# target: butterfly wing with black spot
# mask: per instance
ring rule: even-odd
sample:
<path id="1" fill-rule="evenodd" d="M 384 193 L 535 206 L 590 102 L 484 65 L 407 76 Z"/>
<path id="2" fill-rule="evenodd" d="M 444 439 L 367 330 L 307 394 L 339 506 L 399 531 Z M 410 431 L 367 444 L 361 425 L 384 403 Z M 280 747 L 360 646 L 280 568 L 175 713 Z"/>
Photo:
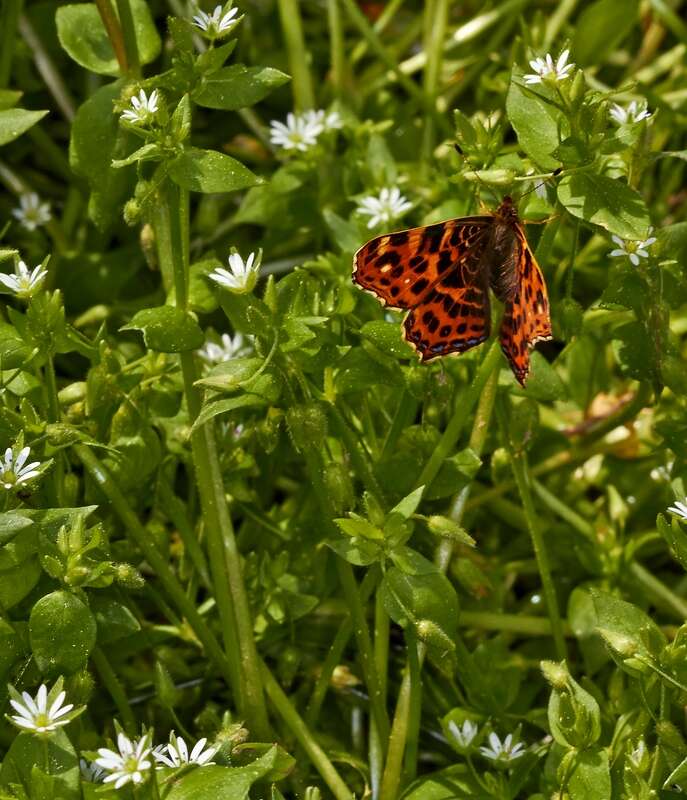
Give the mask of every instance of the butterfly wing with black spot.
<path id="1" fill-rule="evenodd" d="M 492 220 L 491 216 L 476 216 L 453 220 L 376 237 L 359 249 L 354 256 L 353 280 L 363 289 L 373 294 L 386 306 L 399 309 L 412 309 L 428 298 L 433 290 L 448 273 L 465 259 L 467 254 L 479 247 Z"/>
<path id="2" fill-rule="evenodd" d="M 463 251 L 457 264 L 441 278 L 419 304 L 410 310 L 404 321 L 405 338 L 420 353 L 422 362 L 446 355 L 462 353 L 486 340 L 490 333 L 489 275 L 485 267 L 485 255 L 489 240 L 487 229 L 484 236 L 477 238 Z"/>
<path id="3" fill-rule="evenodd" d="M 552 333 L 548 296 L 543 275 L 528 245 L 522 227 L 518 224 L 514 228 L 518 250 L 516 262 L 516 284 L 512 299 L 506 302 L 504 314 L 500 329 L 500 344 L 517 380 L 524 386 L 530 369 L 530 350 L 539 341 L 551 339 Z"/>

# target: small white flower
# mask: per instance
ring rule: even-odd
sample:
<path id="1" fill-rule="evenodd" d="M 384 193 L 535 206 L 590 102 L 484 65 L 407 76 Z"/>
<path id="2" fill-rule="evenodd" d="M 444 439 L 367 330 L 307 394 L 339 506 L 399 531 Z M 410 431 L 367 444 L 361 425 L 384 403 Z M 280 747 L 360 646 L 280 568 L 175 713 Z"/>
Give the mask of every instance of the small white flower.
<path id="1" fill-rule="evenodd" d="M 632 124 L 651 117 L 651 113 L 647 110 L 646 103 L 641 104 L 636 101 L 631 101 L 626 108 L 618 104 L 614 104 L 610 111 L 610 115 L 613 120 L 620 125 L 627 124 Z"/>
<path id="2" fill-rule="evenodd" d="M 325 131 L 339 129 L 343 127 L 343 121 L 338 112 L 334 111 L 328 112 L 321 110 L 311 110 L 304 112 L 303 116 L 305 117 L 307 123 L 313 126 L 318 125 Z"/>
<path id="3" fill-rule="evenodd" d="M 232 8 L 223 15 L 222 14 L 223 6 L 217 5 L 211 15 L 199 10 L 199 13 L 193 17 L 193 24 L 209 35 L 212 39 L 230 29 L 233 25 L 238 12 L 238 8 Z"/>
<path id="4" fill-rule="evenodd" d="M 105 748 L 98 748 L 99 757 L 95 759 L 95 764 L 105 770 L 108 774 L 104 779 L 105 784 L 114 782 L 114 788 L 118 789 L 130 782 L 136 784 L 142 783 L 145 778 L 145 772 L 151 769 L 152 765 L 151 756 L 150 735 L 146 734 L 139 740 L 130 740 L 125 734 L 120 732 L 117 738 L 118 752 Z"/>
<path id="5" fill-rule="evenodd" d="M 39 734 L 47 734 L 55 731 L 58 727 L 68 725 L 72 718 L 63 718 L 74 708 L 73 704 L 63 705 L 66 695 L 61 689 L 53 699 L 55 686 L 49 694 L 45 684 L 41 684 L 34 699 L 27 691 L 22 692 L 21 697 L 16 693 L 10 702 L 17 714 L 10 717 L 11 721 L 20 728 Z"/>
<path id="6" fill-rule="evenodd" d="M 460 728 L 454 721 L 450 721 L 448 725 L 450 731 L 455 741 L 461 748 L 466 750 L 470 747 L 478 732 L 478 726 L 470 720 L 465 720 Z"/>
<path id="7" fill-rule="evenodd" d="M 377 196 L 366 196 L 360 200 L 357 210 L 359 214 L 371 216 L 367 226 L 369 230 L 381 224 L 388 224 L 400 217 L 411 208 L 412 204 L 402 195 L 397 187 L 389 188 L 384 187 Z"/>
<path id="8" fill-rule="evenodd" d="M 286 123 L 275 121 L 270 122 L 270 140 L 272 144 L 287 150 L 296 150 L 304 152 L 316 144 L 318 136 L 322 133 L 324 129 L 322 121 L 314 116 L 311 111 L 304 114 L 295 114 L 291 112 L 287 114 Z"/>
<path id="9" fill-rule="evenodd" d="M 229 334 L 222 334 L 221 339 L 221 344 L 212 341 L 208 341 L 203 348 L 198 351 L 198 355 L 207 362 L 213 364 L 228 361 L 245 353 L 251 343 L 245 340 L 241 333 L 237 332 L 233 337 Z"/>
<path id="10" fill-rule="evenodd" d="M 12 292 L 20 297 L 26 298 L 30 297 L 41 284 L 47 275 L 47 271 L 40 265 L 30 271 L 25 263 L 20 260 L 15 268 L 15 274 L 8 274 L 0 273 L 0 282 Z"/>
<path id="11" fill-rule="evenodd" d="M 197 742 L 189 753 L 188 747 L 184 739 L 172 733 L 170 737 L 170 743 L 160 750 L 156 748 L 153 754 L 157 762 L 174 769 L 187 764 L 195 764 L 201 766 L 210 765 L 215 762 L 210 761 L 218 749 L 214 746 L 204 749 L 208 739 L 202 738 Z"/>
<path id="12" fill-rule="evenodd" d="M 13 216 L 28 230 L 32 231 L 39 227 L 48 223 L 52 217 L 49 204 L 40 200 L 38 194 L 32 192 L 23 194 L 19 198 L 19 207 L 12 210 Z"/>
<path id="13" fill-rule="evenodd" d="M 618 247 L 610 252 L 610 257 L 628 257 L 631 262 L 634 266 L 638 266 L 641 258 L 645 259 L 649 257 L 648 249 L 652 244 L 656 242 L 656 237 L 651 236 L 645 240 L 640 241 L 624 240 L 618 236 L 612 235 L 612 240 Z M 651 233 L 651 227 L 648 232 Z"/>
<path id="14" fill-rule="evenodd" d="M 563 51 L 555 62 L 550 54 L 546 54 L 545 58 L 537 58 L 529 62 L 531 67 L 535 72 L 532 74 L 523 75 L 525 83 L 529 85 L 546 82 L 556 82 L 561 81 L 569 77 L 570 71 L 575 67 L 574 63 L 568 63 L 569 51 L 567 49 Z"/>
<path id="15" fill-rule="evenodd" d="M 136 124 L 146 124 L 150 122 L 158 111 L 159 95 L 157 90 L 153 90 L 147 97 L 145 90 L 141 89 L 138 95 L 131 97 L 131 108 L 124 111 L 120 118 Z"/>
<path id="16" fill-rule="evenodd" d="M 684 498 L 686 502 L 676 501 L 673 506 L 668 507 L 668 511 L 682 519 L 683 521 L 687 521 L 687 498 Z"/>
<path id="17" fill-rule="evenodd" d="M 20 452 L 15 456 L 13 449 L 8 447 L 5 452 L 4 461 L 0 461 L 0 484 L 6 489 L 10 489 L 27 482 L 39 474 L 39 472 L 36 468 L 41 464 L 37 461 L 26 464 L 31 449 L 27 446 L 20 450 Z"/>
<path id="18" fill-rule="evenodd" d="M 102 783 L 106 774 L 105 770 L 97 765 L 95 762 L 89 762 L 82 757 L 79 762 L 80 772 L 83 778 L 87 781 L 93 783 Z"/>
<path id="19" fill-rule="evenodd" d="M 255 253 L 251 252 L 245 262 L 237 252 L 233 252 L 228 258 L 229 270 L 220 267 L 209 275 L 212 280 L 229 290 L 236 293 L 247 293 L 253 289 L 257 280 L 261 260 L 260 254 L 256 257 Z"/>
<path id="20" fill-rule="evenodd" d="M 480 746 L 480 753 L 486 758 L 497 761 L 507 762 L 512 761 L 524 755 L 525 749 L 524 744 L 520 743 L 513 744 L 513 734 L 508 734 L 502 743 L 496 733 L 492 732 L 488 736 L 489 746 Z"/>

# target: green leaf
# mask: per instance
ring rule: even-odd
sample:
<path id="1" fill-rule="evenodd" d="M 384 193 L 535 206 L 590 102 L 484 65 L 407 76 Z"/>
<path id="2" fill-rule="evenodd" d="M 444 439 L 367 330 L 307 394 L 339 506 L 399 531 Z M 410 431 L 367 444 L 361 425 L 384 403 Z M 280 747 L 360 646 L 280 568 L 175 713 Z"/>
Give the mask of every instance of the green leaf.
<path id="1" fill-rule="evenodd" d="M 383 580 L 381 589 L 384 605 L 390 617 L 403 628 L 412 625 L 416 627 L 423 621 L 428 620 L 435 624 L 449 640 L 457 629 L 459 609 L 458 599 L 454 587 L 445 575 L 434 567 L 433 571 L 420 574 L 409 574 L 395 566 L 387 570 Z"/>
<path id="2" fill-rule="evenodd" d="M 15 738 L 3 760 L 0 776 L 0 786 L 6 789 L 13 785 L 32 785 L 33 771 L 37 765 L 45 765 L 47 757 L 50 768 L 50 776 L 52 783 L 51 797 L 61 800 L 81 800 L 80 773 L 78 761 L 74 748 L 63 729 L 58 729 L 46 739 L 22 732 Z M 32 792 L 31 797 L 37 796 Z"/>
<path id="3" fill-rule="evenodd" d="M 195 430 L 215 417 L 241 408 L 260 407 L 267 405 L 267 401 L 262 397 L 256 394 L 247 393 L 238 396 L 210 402 L 204 405 L 194 423 L 193 428 Z"/>
<path id="4" fill-rule="evenodd" d="M 404 545 L 395 548 L 391 554 L 391 558 L 394 564 L 403 572 L 407 575 L 427 575 L 438 572 L 435 564 L 413 549 Z"/>
<path id="5" fill-rule="evenodd" d="M 345 534 L 351 537 L 361 537 L 373 541 L 383 541 L 384 538 L 383 533 L 379 528 L 373 525 L 367 520 L 351 512 L 350 518 L 337 518 L 334 521 Z"/>
<path id="6" fill-rule="evenodd" d="M 59 590 L 42 597 L 34 606 L 30 616 L 29 627 L 31 647 L 36 663 L 43 674 L 50 675 L 64 673 L 68 675 L 74 673 L 86 663 L 96 640 L 96 622 L 89 608 L 71 592 Z"/>
<path id="7" fill-rule="evenodd" d="M 120 330 L 142 330 L 146 345 L 157 352 L 176 353 L 194 350 L 202 346 L 204 339 L 204 335 L 195 318 L 181 309 L 170 305 L 166 305 L 153 308 L 144 309 L 136 313 L 129 323 Z"/>
<path id="8" fill-rule="evenodd" d="M 5 370 L 13 370 L 23 366 L 27 366 L 32 350 L 24 341 L 12 325 L 0 321 L 0 366 Z"/>
<path id="9" fill-rule="evenodd" d="M 382 551 L 380 547 L 372 541 L 359 537 L 348 539 L 330 540 L 325 543 L 336 553 L 350 563 L 356 566 L 367 566 L 379 560 L 382 555 Z"/>
<path id="10" fill-rule="evenodd" d="M 33 126 L 49 112 L 47 110 L 43 111 L 33 111 L 17 108 L 0 110 L 0 145 L 6 144 L 16 139 Z"/>
<path id="11" fill-rule="evenodd" d="M 0 513 L 0 546 L 4 545 L 11 541 L 24 529 L 33 525 L 33 521 L 20 514 L 12 512 Z"/>
<path id="12" fill-rule="evenodd" d="M 599 65 L 615 50 L 618 45 L 634 28 L 638 20 L 638 0 L 597 0 L 585 8 L 576 20 L 571 48 L 574 59 L 580 66 Z"/>
<path id="13" fill-rule="evenodd" d="M 565 662 L 558 663 L 543 661 L 541 665 L 543 673 L 552 686 L 548 707 L 548 717 L 551 733 L 556 742 L 564 747 L 582 750 L 594 745 L 600 737 L 601 731 L 600 709 L 596 699 L 573 679 L 568 670 Z"/>
<path id="14" fill-rule="evenodd" d="M 141 627 L 138 621 L 127 606 L 101 592 L 93 592 L 90 596 L 90 607 L 95 617 L 98 631 L 97 637 L 100 644 L 106 644 L 130 635 L 139 631 Z"/>
<path id="15" fill-rule="evenodd" d="M 274 745 L 266 754 L 247 766 L 235 768 L 216 766 L 207 766 L 188 773 L 176 781 L 168 795 L 166 800 L 206 800 L 211 797 L 215 800 L 245 800 L 252 785 L 272 770 L 277 762 L 279 755 L 278 748 Z"/>
<path id="16" fill-rule="evenodd" d="M 638 655 L 646 659 L 658 659 L 666 644 L 666 638 L 654 621 L 639 608 L 612 595 L 593 590 L 592 596 L 596 618 L 596 628 L 610 647 L 613 655 L 618 656 L 621 664 L 623 658 Z"/>
<path id="17" fill-rule="evenodd" d="M 638 240 L 646 238 L 650 223 L 648 211 L 642 198 L 636 191 L 620 180 L 587 172 L 581 172 L 566 176 L 559 182 L 557 192 L 559 200 L 569 213 L 576 217 L 599 226 L 623 239 Z"/>
<path id="18" fill-rule="evenodd" d="M 415 351 L 403 337 L 399 318 L 399 323 L 380 320 L 371 321 L 364 324 L 360 331 L 362 335 L 383 352 L 396 358 L 410 359 L 415 357 Z"/>
<path id="19" fill-rule="evenodd" d="M 475 546 L 475 540 L 467 532 L 463 527 L 453 520 L 443 516 L 434 515 L 429 517 L 427 521 L 430 531 L 438 536 L 447 538 L 459 543 L 465 544 L 471 547 Z"/>
<path id="20" fill-rule="evenodd" d="M 592 798 L 596 800 L 611 800 L 611 780 L 608 754 L 605 749 L 589 749 L 577 753 L 575 757 L 576 765 L 570 777 L 567 787 L 571 800 L 588 800 Z"/>
<path id="21" fill-rule="evenodd" d="M 406 496 L 394 506 L 389 513 L 398 513 L 405 519 L 407 519 L 415 513 L 421 501 L 425 487 L 422 485 Z"/>
<path id="22" fill-rule="evenodd" d="M 527 396 L 542 402 L 550 402 L 564 399 L 566 395 L 565 385 L 555 368 L 551 365 L 541 353 L 534 351 L 531 355 L 531 369 L 524 392 Z"/>
<path id="23" fill-rule="evenodd" d="M 322 212 L 323 217 L 334 241 L 342 252 L 353 254 L 363 243 L 361 240 L 360 231 L 357 225 L 348 221 L 337 214 L 329 208 L 325 208 Z"/>
<path id="24" fill-rule="evenodd" d="M 247 67 L 242 64 L 234 64 L 218 70 L 204 77 L 200 85 L 193 93 L 193 99 L 198 105 L 214 109 L 235 110 L 251 106 L 259 102 L 276 88 L 290 80 L 289 76 L 276 69 L 261 66 Z"/>
<path id="25" fill-rule="evenodd" d="M 463 764 L 457 764 L 425 776 L 413 782 L 403 794 L 403 800 L 493 800 L 493 793 L 484 789 L 471 774 L 467 766 Z"/>
<path id="26" fill-rule="evenodd" d="M 41 567 L 37 556 L 33 555 L 15 566 L 0 571 L 0 603 L 5 610 L 10 609 L 26 597 L 36 585 L 42 573 Z"/>
<path id="27" fill-rule="evenodd" d="M 56 14 L 57 33 L 61 45 L 73 60 L 90 71 L 106 75 L 117 75 L 121 72 L 114 52 L 96 5 L 92 3 L 81 3 L 58 7 Z M 158 57 L 161 47 L 161 41 L 147 3 L 143 0 L 129 0 L 134 23 L 136 42 L 141 65 L 146 64 Z"/>
<path id="28" fill-rule="evenodd" d="M 19 101 L 23 95 L 22 91 L 6 89 L 0 89 L 0 111 L 14 107 Z"/>
<path id="29" fill-rule="evenodd" d="M 569 135 L 569 124 L 564 114 L 553 102 L 554 98 L 551 89 L 538 85 L 535 89 L 527 87 L 523 84 L 522 72 L 514 68 L 512 75 L 506 102 L 506 108 L 509 119 L 517 135 L 519 144 L 526 154 L 540 167 L 545 170 L 551 170 L 561 166 L 554 154 L 561 142 Z"/>
<path id="30" fill-rule="evenodd" d="M 222 193 L 235 191 L 262 184 L 263 180 L 250 171 L 238 161 L 217 151 L 200 149 L 191 147 L 184 150 L 182 154 L 171 163 L 169 173 L 173 180 L 180 186 L 191 191 L 206 193 Z"/>

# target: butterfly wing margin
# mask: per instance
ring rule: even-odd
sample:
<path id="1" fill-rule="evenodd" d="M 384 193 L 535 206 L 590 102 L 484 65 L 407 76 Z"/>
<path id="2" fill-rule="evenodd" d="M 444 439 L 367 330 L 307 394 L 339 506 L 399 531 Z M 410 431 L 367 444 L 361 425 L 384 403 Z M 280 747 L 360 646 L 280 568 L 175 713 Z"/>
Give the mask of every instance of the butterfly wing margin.
<path id="1" fill-rule="evenodd" d="M 456 219 L 376 237 L 365 244 L 355 253 L 353 261 L 353 281 L 364 290 L 374 295 L 385 306 L 401 310 L 413 308 L 429 296 L 433 288 L 451 269 L 465 259 L 467 253 L 479 245 L 486 237 L 486 233 L 493 218 L 489 216 L 475 216 Z"/>
<path id="2" fill-rule="evenodd" d="M 552 339 L 552 331 L 548 295 L 543 275 L 527 243 L 524 232 L 517 225 L 516 232 L 519 249 L 517 264 L 517 285 L 512 299 L 506 303 L 504 314 L 500 329 L 500 345 L 518 382 L 524 386 L 530 371 L 530 350 L 539 341 Z"/>

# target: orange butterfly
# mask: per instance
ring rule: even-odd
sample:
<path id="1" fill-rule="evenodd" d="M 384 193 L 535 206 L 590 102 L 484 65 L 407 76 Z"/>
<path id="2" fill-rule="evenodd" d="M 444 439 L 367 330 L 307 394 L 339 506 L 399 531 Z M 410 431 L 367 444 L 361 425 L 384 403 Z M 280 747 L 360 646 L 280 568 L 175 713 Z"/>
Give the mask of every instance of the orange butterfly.
<path id="1" fill-rule="evenodd" d="M 405 338 L 418 353 L 423 362 L 442 356 L 461 353 L 485 341 L 490 335 L 490 312 L 489 287 L 505 305 L 499 336 L 502 349 L 517 380 L 524 386 L 530 368 L 530 350 L 538 341 L 550 339 L 552 333 L 547 292 L 543 276 L 528 243 L 512 199 L 506 196 L 498 209 L 492 214 L 466 217 L 376 237 L 359 249 L 354 256 L 353 280 L 363 289 L 375 295 L 384 306 L 408 311 L 403 323 Z"/>

